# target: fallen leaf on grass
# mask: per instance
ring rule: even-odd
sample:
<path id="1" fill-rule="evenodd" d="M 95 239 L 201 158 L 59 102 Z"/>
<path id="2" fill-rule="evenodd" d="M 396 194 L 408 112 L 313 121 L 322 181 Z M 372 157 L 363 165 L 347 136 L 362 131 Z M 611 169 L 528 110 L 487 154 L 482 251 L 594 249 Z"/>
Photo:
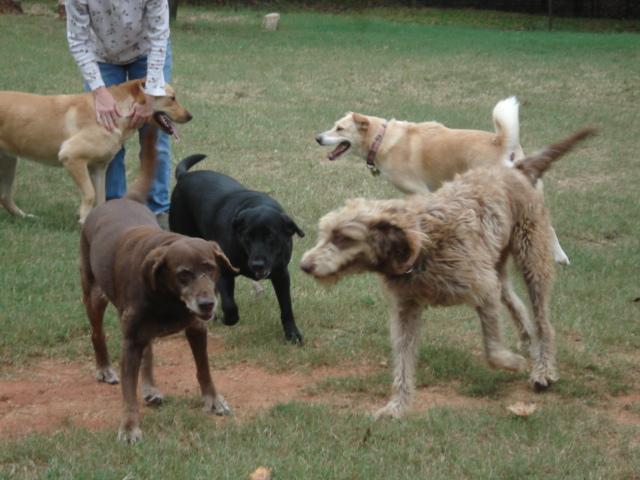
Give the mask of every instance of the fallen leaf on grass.
<path id="1" fill-rule="evenodd" d="M 271 480 L 272 478 L 272 469 L 265 467 L 259 467 L 250 475 L 249 480 Z"/>
<path id="2" fill-rule="evenodd" d="M 523 417 L 527 417 L 533 414 L 537 409 L 537 405 L 534 403 L 517 402 L 507 407 L 507 409 L 517 416 Z"/>

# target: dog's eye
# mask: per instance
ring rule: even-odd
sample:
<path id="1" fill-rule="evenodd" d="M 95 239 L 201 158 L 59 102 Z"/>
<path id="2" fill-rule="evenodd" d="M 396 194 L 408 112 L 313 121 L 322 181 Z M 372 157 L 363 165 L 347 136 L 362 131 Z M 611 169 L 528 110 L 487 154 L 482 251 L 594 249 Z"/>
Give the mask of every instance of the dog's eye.
<path id="1" fill-rule="evenodd" d="M 207 273 L 211 275 L 215 275 L 217 271 L 217 267 L 215 264 L 207 262 L 207 263 L 204 264 L 204 267 Z"/>
<path id="2" fill-rule="evenodd" d="M 332 235 L 331 239 L 331 243 L 332 243 L 339 248 L 345 248 L 349 246 L 349 245 L 353 243 L 353 239 L 342 234 L 342 233 L 337 232 Z"/>
<path id="3" fill-rule="evenodd" d="M 341 131 L 345 129 L 342 127 L 342 126 L 338 126 L 336 129 L 336 131 Z"/>
<path id="4" fill-rule="evenodd" d="M 182 284 L 185 284 L 189 282 L 193 279 L 193 274 L 191 271 L 187 270 L 180 270 L 177 274 L 178 281 Z"/>
<path id="5" fill-rule="evenodd" d="M 171 101 L 176 101 L 176 97 L 175 95 L 170 97 Z"/>

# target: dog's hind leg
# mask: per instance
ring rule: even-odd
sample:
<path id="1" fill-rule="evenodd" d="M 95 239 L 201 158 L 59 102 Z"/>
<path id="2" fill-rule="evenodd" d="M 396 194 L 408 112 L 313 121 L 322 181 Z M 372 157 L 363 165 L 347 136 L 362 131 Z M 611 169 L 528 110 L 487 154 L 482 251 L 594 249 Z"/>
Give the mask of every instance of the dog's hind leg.
<path id="1" fill-rule="evenodd" d="M 518 266 L 523 274 L 531 302 L 534 316 L 534 326 L 539 340 L 536 345 L 532 344 L 531 350 L 533 365 L 530 380 L 536 391 L 545 389 L 558 380 L 556 364 L 555 332 L 549 320 L 549 305 L 551 289 L 553 281 L 553 267 L 551 246 L 549 240 L 549 224 L 545 222 L 530 222 L 532 228 L 523 234 L 516 234 L 522 237 L 514 242 L 514 257 Z"/>
<path id="2" fill-rule="evenodd" d="M 0 150 L 0 202 L 11 215 L 22 217 L 32 217 L 32 215 L 25 214 L 14 202 L 13 197 L 13 184 L 15 176 L 18 158 L 2 150 Z"/>
<path id="3" fill-rule="evenodd" d="M 160 405 L 163 401 L 163 395 L 157 387 L 155 381 L 153 373 L 153 350 L 152 341 L 150 341 L 143 352 L 141 370 L 141 390 L 143 399 L 147 405 L 154 405 L 152 406 Z"/>
<path id="4" fill-rule="evenodd" d="M 207 330 L 206 325 L 202 322 L 195 322 L 185 330 L 185 334 L 190 345 L 196 366 L 197 377 L 201 390 L 204 402 L 204 411 L 208 412 L 212 412 L 218 415 L 228 415 L 233 412 L 223 397 L 217 392 L 211 376 L 207 351 Z"/>
<path id="5" fill-rule="evenodd" d="M 97 285 L 93 285 L 91 289 L 85 297 L 85 308 L 91 324 L 92 330 L 91 338 L 94 349 L 96 361 L 96 377 L 98 381 L 110 384 L 117 384 L 119 380 L 117 375 L 111 364 L 106 343 L 106 339 L 103 327 L 103 319 L 108 301 L 101 290 Z"/>
<path id="6" fill-rule="evenodd" d="M 110 384 L 116 384 L 119 382 L 118 377 L 111 365 L 107 347 L 106 340 L 103 328 L 103 318 L 108 302 L 101 289 L 96 283 L 88 263 L 89 254 L 87 241 L 82 234 L 81 239 L 81 279 L 85 309 L 90 322 L 92 331 L 91 338 L 94 349 L 96 362 L 96 377 L 98 381 Z"/>
<path id="7" fill-rule="evenodd" d="M 507 272 L 506 268 L 502 268 L 500 272 L 501 290 L 501 300 L 509 312 L 518 332 L 519 344 L 519 349 L 529 348 L 537 342 L 537 336 L 534 327 L 530 320 L 526 307 L 514 290 Z"/>
<path id="8" fill-rule="evenodd" d="M 520 355 L 514 353 L 504 346 L 500 329 L 500 321 L 499 312 L 500 300 L 498 292 L 502 290 L 497 284 L 493 295 L 489 294 L 482 304 L 476 308 L 481 321 L 485 353 L 487 360 L 492 367 L 496 368 L 500 368 L 512 371 L 521 371 L 525 369 L 527 365 L 525 358 Z"/>
<path id="9" fill-rule="evenodd" d="M 415 370 L 417 353 L 420 341 L 420 336 L 422 321 L 421 317 L 422 307 L 414 302 L 403 302 L 393 298 L 391 307 L 390 328 L 394 365 L 393 394 L 391 399 L 386 406 L 378 410 L 373 416 L 377 419 L 384 416 L 397 418 L 403 415 L 410 404 L 415 388 Z"/>
<path id="10" fill-rule="evenodd" d="M 544 274 L 541 275 L 529 269 L 525 268 L 525 276 L 532 304 L 533 312 L 540 341 L 537 351 L 533 352 L 533 360 L 534 364 L 530 379 L 534 387 L 537 391 L 545 389 L 558 380 L 559 377 L 557 372 L 556 363 L 555 332 L 549 320 L 549 281 Z"/>

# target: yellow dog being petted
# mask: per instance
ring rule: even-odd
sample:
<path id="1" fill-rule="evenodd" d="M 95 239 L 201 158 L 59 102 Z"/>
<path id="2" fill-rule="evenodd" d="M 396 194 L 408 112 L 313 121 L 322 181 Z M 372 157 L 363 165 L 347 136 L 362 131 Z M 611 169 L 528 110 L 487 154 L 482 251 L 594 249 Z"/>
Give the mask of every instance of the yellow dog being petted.
<path id="1" fill-rule="evenodd" d="M 134 104 L 146 101 L 144 93 L 144 80 L 132 80 L 109 89 L 117 103 L 118 109 L 122 114 L 114 130 L 110 131 L 97 123 L 95 103 L 91 93 L 46 96 L 13 91 L 0 91 L 0 189 L 0 202 L 9 213 L 18 216 L 27 216 L 13 201 L 13 186 L 18 158 L 24 158 L 52 166 L 64 167 L 80 190 L 81 200 L 79 210 L 79 219 L 82 224 L 92 208 L 105 200 L 105 173 L 109 163 L 125 141 L 135 132 L 128 115 Z M 153 97 L 153 114 L 150 121 L 168 134 L 177 134 L 174 122 L 185 123 L 192 118 L 189 112 L 177 102 L 174 90 L 166 84 L 166 95 Z"/>

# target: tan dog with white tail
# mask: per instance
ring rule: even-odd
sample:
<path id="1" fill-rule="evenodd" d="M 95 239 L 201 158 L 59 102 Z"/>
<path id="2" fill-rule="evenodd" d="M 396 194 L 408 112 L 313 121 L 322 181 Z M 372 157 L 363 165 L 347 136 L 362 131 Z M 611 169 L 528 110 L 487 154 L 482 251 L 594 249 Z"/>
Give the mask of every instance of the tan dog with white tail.
<path id="1" fill-rule="evenodd" d="M 10 214 L 23 217 L 27 215 L 13 202 L 13 186 L 18 156 L 53 166 L 63 166 L 79 188 L 81 195 L 79 219 L 82 224 L 92 207 L 105 201 L 105 177 L 107 166 L 123 144 L 136 130 L 132 128 L 127 114 L 135 103 L 144 103 L 144 80 L 133 80 L 109 88 L 122 115 L 114 131 L 110 132 L 97 123 L 94 99 L 91 93 L 44 96 L 19 92 L 5 91 L 0 92 L 0 180 L 0 202 Z M 166 95 L 154 97 L 154 113 L 150 122 L 172 136 L 178 134 L 173 122 L 185 123 L 192 119 L 191 114 L 176 101 L 175 93 L 171 86 L 165 85 Z"/>
<path id="2" fill-rule="evenodd" d="M 477 167 L 487 167 L 499 164 L 512 165 L 514 161 L 525 158 L 519 139 L 519 104 L 514 96 L 498 102 L 493 111 L 494 132 L 464 129 L 451 129 L 435 121 L 418 123 L 376 117 L 350 112 L 336 122 L 331 129 L 317 135 L 316 140 L 322 146 L 336 146 L 328 155 L 329 160 L 335 160 L 348 151 L 365 160 L 374 173 L 380 172 L 397 188 L 405 193 L 418 193 L 433 192 L 456 175 Z M 553 231 L 552 239 L 556 263 L 570 264 Z"/>

